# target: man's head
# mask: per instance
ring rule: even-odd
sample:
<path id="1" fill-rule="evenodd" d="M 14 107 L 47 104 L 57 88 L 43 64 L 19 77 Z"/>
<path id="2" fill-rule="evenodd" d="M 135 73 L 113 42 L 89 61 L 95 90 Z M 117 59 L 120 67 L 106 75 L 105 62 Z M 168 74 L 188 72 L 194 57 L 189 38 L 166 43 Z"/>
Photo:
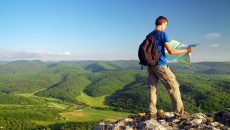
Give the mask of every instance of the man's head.
<path id="1" fill-rule="evenodd" d="M 163 16 L 159 16 L 156 20 L 155 23 L 156 27 L 163 31 L 164 31 L 166 27 L 168 22 L 167 18 Z"/>

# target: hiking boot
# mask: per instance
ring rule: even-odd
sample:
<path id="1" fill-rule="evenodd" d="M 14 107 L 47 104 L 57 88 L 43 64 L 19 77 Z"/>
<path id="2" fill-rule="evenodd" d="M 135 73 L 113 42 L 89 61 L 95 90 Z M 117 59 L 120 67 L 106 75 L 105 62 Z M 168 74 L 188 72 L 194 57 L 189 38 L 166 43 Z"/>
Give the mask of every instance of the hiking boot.
<path id="1" fill-rule="evenodd" d="M 184 111 L 183 115 L 191 116 L 190 115 L 188 112 Z"/>
<path id="2" fill-rule="evenodd" d="M 180 119 L 185 120 L 189 119 L 190 115 L 190 114 L 186 112 L 182 113 L 184 114 L 174 113 L 176 119 Z"/>
<path id="3" fill-rule="evenodd" d="M 157 115 L 155 114 L 146 114 L 145 118 L 146 116 L 146 120 L 151 120 L 152 119 L 157 120 Z"/>

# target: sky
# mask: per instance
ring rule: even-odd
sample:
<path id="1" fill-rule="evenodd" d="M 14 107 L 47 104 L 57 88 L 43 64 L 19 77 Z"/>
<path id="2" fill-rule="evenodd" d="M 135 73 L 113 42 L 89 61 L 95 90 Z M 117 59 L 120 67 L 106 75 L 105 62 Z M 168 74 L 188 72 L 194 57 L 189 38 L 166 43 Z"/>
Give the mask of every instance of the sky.
<path id="1" fill-rule="evenodd" d="M 167 33 L 170 40 L 176 40 L 186 44 L 192 44 L 201 43 L 195 49 L 191 56 L 192 62 L 211 61 L 230 61 L 230 1 L 228 0 L 138 0 L 0 0 L 0 60 L 42 60 L 47 61 L 54 60 L 138 60 L 137 54 L 140 43 L 144 40 L 145 36 L 155 28 L 155 19 L 159 16 L 164 16 L 168 18 L 168 26 L 165 32 Z"/>

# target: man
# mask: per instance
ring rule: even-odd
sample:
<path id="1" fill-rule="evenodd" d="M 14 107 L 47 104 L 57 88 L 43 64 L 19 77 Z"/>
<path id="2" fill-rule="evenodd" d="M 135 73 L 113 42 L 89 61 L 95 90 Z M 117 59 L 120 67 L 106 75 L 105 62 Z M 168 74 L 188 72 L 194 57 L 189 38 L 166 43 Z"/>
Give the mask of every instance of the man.
<path id="1" fill-rule="evenodd" d="M 149 106 L 149 113 L 148 113 L 150 120 L 151 118 L 155 119 L 158 117 L 156 116 L 157 110 L 156 106 L 157 98 L 157 91 L 156 93 L 158 81 L 160 80 L 166 88 L 170 96 L 173 109 L 174 112 L 179 114 L 182 115 L 184 114 L 184 108 L 180 93 L 179 86 L 174 74 L 171 71 L 167 64 L 166 58 L 165 55 L 165 48 L 167 49 L 168 53 L 173 54 L 191 53 L 194 49 L 190 48 L 178 50 L 173 49 L 169 44 L 169 40 L 167 34 L 163 31 L 165 30 L 168 23 L 168 22 L 167 18 L 163 16 L 159 16 L 156 20 L 155 23 L 156 27 L 155 28 L 150 34 L 154 34 L 158 51 L 162 54 L 161 55 L 156 65 L 152 66 L 148 66 L 148 78 L 149 98 L 148 104 Z"/>

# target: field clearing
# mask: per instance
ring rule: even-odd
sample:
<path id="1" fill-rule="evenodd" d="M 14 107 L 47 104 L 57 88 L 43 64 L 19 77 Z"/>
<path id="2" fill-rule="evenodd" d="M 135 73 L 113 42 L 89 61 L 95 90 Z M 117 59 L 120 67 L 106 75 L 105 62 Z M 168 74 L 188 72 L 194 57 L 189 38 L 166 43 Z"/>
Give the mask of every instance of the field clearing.
<path id="1" fill-rule="evenodd" d="M 92 109 L 88 107 L 89 108 L 80 109 L 82 110 L 77 110 L 69 112 L 66 112 L 60 113 L 60 117 L 61 116 L 65 118 L 65 120 L 72 121 L 80 122 L 87 121 L 93 121 L 104 120 L 113 122 L 126 117 L 129 115 L 130 115 L 130 113 L 120 112 L 112 111 L 102 110 Z"/>
<path id="2" fill-rule="evenodd" d="M 42 100 L 46 103 L 45 104 L 41 106 L 46 106 L 52 108 L 52 107 L 60 109 L 66 109 L 70 106 L 63 103 L 57 103 L 61 100 L 53 98 L 41 97 L 34 95 L 34 93 L 25 93 L 23 94 L 14 94 L 16 95 L 25 97 L 29 98 L 33 98 L 38 100 Z M 29 106 L 28 104 L 27 106 Z"/>
<path id="3" fill-rule="evenodd" d="M 106 96 L 95 97 L 89 96 L 83 92 L 81 92 L 81 95 L 76 97 L 76 99 L 90 106 L 99 107 L 107 108 L 110 107 L 104 104 L 105 100 L 105 98 Z"/>
<path id="4" fill-rule="evenodd" d="M 60 111 L 58 115 L 51 120 L 31 119 L 32 123 L 33 122 L 40 125 L 46 126 L 58 123 L 75 122 L 99 121 L 103 121 L 101 120 L 113 122 L 126 117 L 130 114 L 129 113 L 123 112 L 119 112 L 108 110 L 99 110 L 92 107 L 99 107 L 108 108 L 110 107 L 103 104 L 103 103 L 105 99 L 105 96 L 97 97 L 93 97 L 89 96 L 82 92 L 81 94 L 82 95 L 77 97 L 77 99 L 89 105 L 89 107 L 85 107 L 77 105 L 77 104 L 61 102 L 60 100 L 53 98 L 40 97 L 35 95 L 33 94 L 35 93 L 28 93 L 20 94 L 16 93 L 12 94 L 15 95 L 25 97 L 30 99 L 39 100 L 43 102 L 42 104 L 32 104 L 34 105 L 26 104 L 0 104 L 0 109 L 4 109 L 7 111 L 9 110 L 13 112 L 15 112 L 11 110 L 16 110 L 23 111 L 27 109 L 34 110 L 42 111 L 46 109 L 46 110 L 53 109 L 58 110 Z"/>

